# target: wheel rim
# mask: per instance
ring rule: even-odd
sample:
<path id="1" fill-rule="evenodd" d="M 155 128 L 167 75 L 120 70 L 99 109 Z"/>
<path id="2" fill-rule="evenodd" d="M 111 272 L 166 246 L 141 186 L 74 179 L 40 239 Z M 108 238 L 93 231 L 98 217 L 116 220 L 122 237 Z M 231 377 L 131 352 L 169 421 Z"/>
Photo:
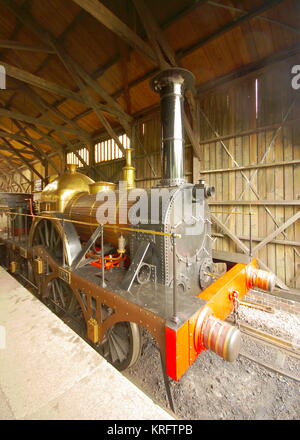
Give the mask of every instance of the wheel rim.
<path id="1" fill-rule="evenodd" d="M 63 260 L 63 253 L 64 251 L 62 238 L 55 224 L 52 220 L 44 219 L 39 221 L 35 228 L 32 241 L 32 246 L 40 245 L 44 247 L 59 264 L 62 264 Z"/>
<path id="2" fill-rule="evenodd" d="M 107 332 L 103 343 L 99 346 L 99 350 L 103 357 L 116 368 L 120 371 L 124 370 L 134 365 L 140 357 L 141 349 L 141 335 L 139 327 L 137 324 L 128 322 L 119 322 L 110 327 Z"/>

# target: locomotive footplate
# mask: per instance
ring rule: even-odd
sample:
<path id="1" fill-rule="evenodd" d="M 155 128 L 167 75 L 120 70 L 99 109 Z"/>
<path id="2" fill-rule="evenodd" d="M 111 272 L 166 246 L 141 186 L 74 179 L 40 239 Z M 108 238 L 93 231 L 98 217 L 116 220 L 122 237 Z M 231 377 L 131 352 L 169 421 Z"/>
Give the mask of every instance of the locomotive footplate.
<path id="1" fill-rule="evenodd" d="M 157 315 L 167 321 L 172 318 L 173 308 L 173 289 L 169 287 L 152 282 L 151 281 L 144 285 L 133 284 L 130 291 L 120 289 L 120 285 L 127 271 L 122 268 L 115 268 L 105 272 L 106 290 L 111 291 L 114 295 L 118 295 L 126 300 L 131 302 L 144 309 Z M 178 304 L 178 321 L 175 326 L 178 328 L 207 302 L 200 298 L 192 296 L 186 293 L 182 292 L 177 296 Z M 87 280 L 95 285 L 100 285 L 99 278 L 99 269 L 91 266 L 78 269 L 73 273 Z"/>

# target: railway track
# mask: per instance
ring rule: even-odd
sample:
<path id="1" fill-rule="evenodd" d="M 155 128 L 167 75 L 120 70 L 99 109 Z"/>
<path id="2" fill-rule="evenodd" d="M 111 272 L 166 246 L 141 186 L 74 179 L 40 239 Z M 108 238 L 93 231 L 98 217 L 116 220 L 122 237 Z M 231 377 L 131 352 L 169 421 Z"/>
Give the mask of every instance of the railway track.
<path id="1" fill-rule="evenodd" d="M 300 359 L 300 347 L 295 345 L 291 342 L 286 340 L 270 334 L 244 323 L 240 323 L 239 326 L 242 333 L 254 340 L 264 345 L 281 352 L 282 356 L 281 359 L 285 360 L 287 356 L 299 362 Z M 253 356 L 245 351 L 246 350 L 241 350 L 239 355 L 250 360 L 274 372 L 287 377 L 296 381 L 300 383 L 300 375 L 295 375 L 277 366 L 272 363 L 264 361 L 258 358 Z"/>
<path id="2" fill-rule="evenodd" d="M 268 345 L 274 347 L 283 351 L 287 354 L 296 358 L 300 360 L 300 347 L 295 347 L 295 345 L 291 342 L 270 334 L 244 323 L 239 324 L 240 329 L 243 333 Z"/>

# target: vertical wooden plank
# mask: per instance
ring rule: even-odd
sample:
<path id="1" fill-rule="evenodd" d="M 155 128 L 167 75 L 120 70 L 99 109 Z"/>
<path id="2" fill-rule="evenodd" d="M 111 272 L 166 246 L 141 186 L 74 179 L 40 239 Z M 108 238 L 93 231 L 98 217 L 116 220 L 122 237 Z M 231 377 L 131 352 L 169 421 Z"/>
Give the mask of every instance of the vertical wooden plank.
<path id="1" fill-rule="evenodd" d="M 289 287 L 293 287 L 292 281 L 295 275 L 295 255 L 293 250 L 291 246 L 284 246 L 285 258 L 285 282 Z M 284 198 L 287 200 L 292 200 L 294 195 L 293 165 L 285 165 L 284 168 Z M 293 160 L 292 132 L 290 127 L 284 127 L 283 132 L 283 150 L 284 160 L 287 161 Z M 285 230 L 288 240 L 295 240 L 295 225 L 293 225 Z M 285 207 L 285 222 L 296 212 L 293 207 Z"/>
<path id="2" fill-rule="evenodd" d="M 238 88 L 234 86 L 233 93 L 233 99 L 232 114 L 230 120 L 231 129 L 233 133 L 237 133 L 238 120 L 239 98 Z M 236 172 L 228 172 L 228 200 L 234 200 L 235 196 Z M 236 138 L 231 138 L 227 143 L 228 150 L 231 156 L 228 161 L 229 169 L 235 166 L 233 159 L 231 158 L 235 156 L 235 144 Z M 234 233 L 235 223 L 235 215 L 231 215 L 227 224 L 227 225 Z M 234 243 L 233 243 L 231 239 L 228 243 L 229 245 L 229 251 L 234 252 L 236 251 L 236 247 Z M 237 211 L 231 205 L 228 210 L 232 210 Z"/>
<path id="3" fill-rule="evenodd" d="M 270 124 L 276 120 L 276 106 L 279 104 L 275 101 L 277 95 L 277 100 L 278 100 L 278 95 L 274 94 L 275 90 L 274 78 L 267 73 L 266 72 L 264 79 L 264 122 L 266 124 Z M 274 168 L 266 168 L 262 171 L 266 174 L 266 199 L 272 200 L 276 197 L 275 190 L 275 178 L 276 172 Z M 269 148 L 276 130 L 271 130 L 266 132 L 266 144 L 265 149 L 269 151 L 265 159 L 265 163 L 271 163 L 275 161 L 275 146 L 273 145 Z M 267 244 L 267 263 L 271 270 L 277 273 L 276 250 L 276 245 L 271 243 Z M 276 226 L 270 216 L 265 211 L 266 224 L 267 226 L 266 233 L 269 234 L 275 230 Z M 268 207 L 269 211 L 276 217 L 276 208 Z M 277 185 L 283 185 L 283 182 L 277 182 Z"/>
<path id="4" fill-rule="evenodd" d="M 285 270 L 284 263 L 285 253 L 284 246 L 276 243 L 276 274 L 283 280 L 285 280 Z M 283 167 L 276 167 L 275 173 L 276 185 L 276 199 L 282 200 L 284 197 L 284 174 Z M 282 133 L 277 139 L 275 145 L 275 161 L 283 161 L 283 152 Z M 284 221 L 284 208 L 279 206 L 276 209 L 276 220 L 280 226 Z M 280 234 L 277 239 L 284 239 L 284 234 Z"/>
<path id="5" fill-rule="evenodd" d="M 300 199 L 300 165 L 294 165 L 294 199 Z M 297 125 L 294 135 L 293 142 L 294 160 L 300 159 L 300 127 Z M 294 287 L 298 289 L 300 288 L 300 258 L 297 256 L 295 256 L 295 274 Z M 295 240 L 300 242 L 300 221 L 298 220 L 295 224 Z"/>

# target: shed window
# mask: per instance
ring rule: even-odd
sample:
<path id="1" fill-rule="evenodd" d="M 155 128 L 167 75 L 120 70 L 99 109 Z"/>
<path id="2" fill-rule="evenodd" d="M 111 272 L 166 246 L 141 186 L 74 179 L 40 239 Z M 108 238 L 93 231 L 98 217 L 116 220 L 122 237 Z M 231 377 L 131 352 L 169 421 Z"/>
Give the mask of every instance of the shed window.
<path id="1" fill-rule="evenodd" d="M 79 166 L 77 167 L 81 167 L 85 166 L 83 164 L 76 155 L 72 152 L 71 152 L 67 154 L 67 163 L 70 164 L 75 164 Z M 89 165 L 89 152 L 87 148 L 83 148 L 77 151 L 77 152 L 80 157 Z"/>
<path id="2" fill-rule="evenodd" d="M 104 141 L 100 142 L 95 145 L 95 161 L 96 163 L 114 160 L 119 159 L 123 157 L 122 153 L 118 146 L 113 139 L 109 139 Z M 118 136 L 120 141 L 125 148 L 130 148 L 130 140 L 126 134 Z"/>
<path id="3" fill-rule="evenodd" d="M 43 187 L 42 189 L 42 181 L 41 179 L 38 179 L 34 180 L 34 191 L 37 192 L 38 192 L 42 191 Z"/>

